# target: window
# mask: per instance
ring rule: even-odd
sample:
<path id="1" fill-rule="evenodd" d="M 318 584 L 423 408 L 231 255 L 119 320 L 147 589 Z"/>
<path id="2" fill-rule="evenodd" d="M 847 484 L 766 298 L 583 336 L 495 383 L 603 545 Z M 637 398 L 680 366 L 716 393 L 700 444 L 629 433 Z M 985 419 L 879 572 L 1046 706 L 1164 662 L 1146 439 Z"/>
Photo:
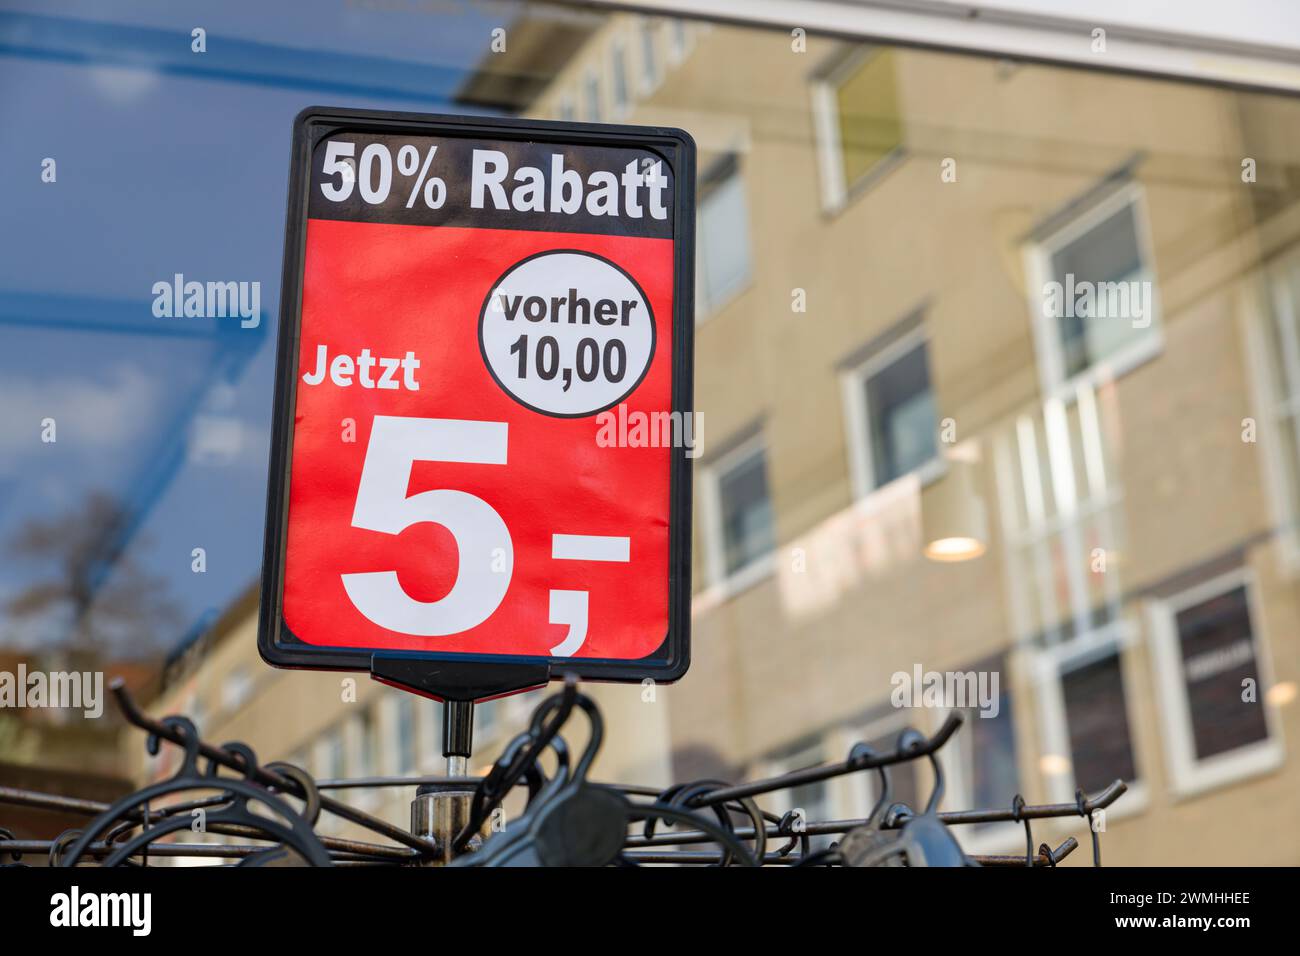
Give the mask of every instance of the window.
<path id="1" fill-rule="evenodd" d="M 1070 754 L 1076 785 L 1090 793 L 1102 789 L 1117 778 L 1132 782 L 1137 776 L 1124 693 L 1124 684 L 1119 653 L 1115 653 L 1062 673 L 1061 682 L 1070 742 Z"/>
<path id="2" fill-rule="evenodd" d="M 320 769 L 319 777 L 323 779 L 337 779 L 343 777 L 345 773 L 344 763 L 345 751 L 344 740 L 339 728 L 335 727 L 327 731 L 318 745 L 317 765 Z"/>
<path id="3" fill-rule="evenodd" d="M 356 758 L 355 765 L 355 774 L 363 777 L 375 775 L 380 766 L 380 750 L 376 730 L 376 722 L 371 710 L 364 710 L 355 719 L 355 738 L 354 742 Z"/>
<path id="4" fill-rule="evenodd" d="M 657 22 L 649 18 L 642 18 L 639 23 L 639 35 L 641 50 L 641 80 L 643 92 L 650 93 L 659 85 L 659 71 L 656 53 L 656 35 L 658 28 Z"/>
<path id="5" fill-rule="evenodd" d="M 937 444 L 937 416 L 929 371 L 928 350 L 922 329 L 914 328 L 875 353 L 846 376 L 847 421 L 850 432 L 851 463 L 855 487 L 860 497 L 910 472 L 923 469 L 927 478 L 941 467 Z"/>
<path id="6" fill-rule="evenodd" d="M 599 79 L 595 72 L 588 70 L 584 80 L 585 119 L 589 122 L 601 122 L 602 116 L 601 93 Z"/>
<path id="7" fill-rule="evenodd" d="M 751 278 L 751 263 L 748 206 L 744 183 L 736 156 L 729 156 L 720 161 L 702 177 L 697 220 L 697 271 L 696 302 L 697 318 L 715 312 L 741 291 Z"/>
<path id="8" fill-rule="evenodd" d="M 1007 571 L 1004 575 L 1017 641 L 1055 643 L 1081 637 L 1118 619 L 1123 599 L 1122 568 L 1109 557 L 1123 551 L 1125 540 L 1119 455 L 1110 438 L 1123 433 L 1115 391 L 1080 380 L 1069 396 L 1059 395 L 1010 416 L 994 432 L 992 444 Z"/>
<path id="9" fill-rule="evenodd" d="M 1018 764 L 1013 706 L 1003 661 L 999 660 L 991 664 L 980 666 L 974 669 L 996 669 L 1000 674 L 996 714 L 979 709 L 968 709 L 963 712 L 965 723 L 961 732 L 965 739 L 959 748 L 963 761 L 962 772 L 968 805 L 975 807 L 999 806 L 1006 802 L 1007 794 L 1014 794 L 1022 789 Z"/>
<path id="10" fill-rule="evenodd" d="M 675 18 L 671 21 L 670 36 L 670 52 L 674 62 L 680 62 L 687 54 L 689 41 L 687 25 L 683 19 Z"/>
<path id="11" fill-rule="evenodd" d="M 1106 787 L 1118 777 L 1132 788 L 1139 778 L 1129 719 L 1121 650 L 1127 645 L 1127 632 L 1117 625 L 1043 651 L 1039 662 L 1043 669 L 1040 690 L 1044 707 L 1040 769 L 1046 778 L 1049 793 L 1057 800 L 1072 799 L 1077 786 L 1091 794 Z"/>
<path id="12" fill-rule="evenodd" d="M 832 798 L 828 782 L 824 780 L 793 787 L 776 797 L 780 813 L 799 810 L 803 824 L 822 822 L 831 819 Z M 763 776 L 774 776 L 817 766 L 825 760 L 821 744 L 814 744 L 773 759 L 764 769 Z M 827 835 L 810 836 L 810 848 L 815 851 L 826 848 L 835 838 Z"/>
<path id="13" fill-rule="evenodd" d="M 627 58 L 624 46 L 620 43 L 615 43 L 611 49 L 612 99 L 613 112 L 615 117 L 623 117 L 627 112 L 630 104 L 629 97 L 629 88 L 627 70 Z"/>
<path id="14" fill-rule="evenodd" d="M 874 50 L 856 54 L 841 62 L 814 86 L 814 115 L 818 130 L 822 164 L 823 202 L 832 211 L 843 207 L 850 195 L 871 180 L 901 155 L 903 142 L 894 52 L 889 50 Z"/>
<path id="15" fill-rule="evenodd" d="M 409 694 L 404 694 L 397 701 L 397 772 L 401 775 L 411 774 L 416 770 L 418 763 L 418 750 L 416 726 L 417 716 L 416 698 Z"/>
<path id="16" fill-rule="evenodd" d="M 445 718 L 444 705 L 435 701 L 426 701 L 421 704 L 420 709 L 422 713 L 427 713 L 425 727 L 429 729 L 430 735 L 424 739 L 430 743 L 426 744 L 427 750 L 426 762 L 431 760 L 435 764 L 443 758 L 443 722 Z"/>
<path id="17" fill-rule="evenodd" d="M 1258 427 L 1267 432 L 1259 437 L 1258 445 L 1267 462 L 1269 485 L 1283 556 L 1292 572 L 1300 571 L 1300 254 L 1291 253 L 1268 272 L 1269 302 L 1259 311 L 1266 318 L 1250 328 L 1251 377 L 1255 386 L 1257 404 L 1268 412 Z M 1246 308 L 1252 312 L 1257 311 L 1253 302 Z"/>
<path id="18" fill-rule="evenodd" d="M 576 113 L 573 98 L 568 95 L 560 97 L 557 110 L 557 118 L 563 122 L 573 122 L 576 118 Z"/>
<path id="19" fill-rule="evenodd" d="M 1152 629 L 1173 787 L 1182 792 L 1192 792 L 1275 767 L 1281 760 L 1280 744 L 1270 732 L 1270 718 L 1266 703 L 1246 572 L 1237 570 L 1152 605 Z"/>
<path id="20" fill-rule="evenodd" d="M 1095 371 L 1100 374 L 1119 375 L 1155 354 L 1160 345 L 1157 304 L 1145 222 L 1145 208 L 1138 186 L 1129 185 L 1113 191 L 1038 241 L 1031 264 L 1031 300 L 1039 305 L 1035 322 L 1044 390 L 1050 394 L 1063 383 Z"/>
<path id="21" fill-rule="evenodd" d="M 475 707 L 474 712 L 477 735 L 485 742 L 494 739 L 501 729 L 501 701 L 497 700 L 479 702 Z"/>
<path id="22" fill-rule="evenodd" d="M 961 709 L 964 724 L 956 736 L 939 756 L 950 781 L 950 794 L 946 800 L 948 807 L 1004 807 L 1013 795 L 1024 791 L 1017 751 L 1016 721 L 1006 657 L 999 656 L 962 668 L 969 673 L 998 673 L 996 712 L 981 699 L 978 706 Z M 1004 822 L 985 822 L 957 828 L 957 835 L 965 851 L 972 854 L 1013 852 L 1024 847 L 1023 829 L 1017 824 Z"/>
<path id="23" fill-rule="evenodd" d="M 223 680 L 221 693 L 222 707 L 228 712 L 238 711 L 248 700 L 251 696 L 253 688 L 253 681 L 248 668 L 240 666 L 231 670 Z"/>
<path id="24" fill-rule="evenodd" d="M 887 767 L 890 793 L 889 805 L 902 803 L 919 813 L 924 810 L 923 800 L 928 798 L 928 793 L 923 793 L 919 782 L 916 762 L 910 761 Z M 890 726 L 888 731 L 882 731 L 878 726 L 868 731 L 864 741 L 877 754 L 893 753 L 897 748 L 899 735 L 907 725 L 907 721 L 899 717 L 886 721 Z M 864 788 L 863 798 L 860 802 L 860 816 L 866 816 L 880 798 L 881 779 L 877 769 L 855 775 Z"/>
<path id="25" fill-rule="evenodd" d="M 768 562 L 775 542 L 772 511 L 768 487 L 765 449 L 755 439 L 732 451 L 707 470 L 707 486 L 714 523 L 709 560 L 712 581 L 717 584 L 732 579 L 743 571 L 763 568 Z"/>

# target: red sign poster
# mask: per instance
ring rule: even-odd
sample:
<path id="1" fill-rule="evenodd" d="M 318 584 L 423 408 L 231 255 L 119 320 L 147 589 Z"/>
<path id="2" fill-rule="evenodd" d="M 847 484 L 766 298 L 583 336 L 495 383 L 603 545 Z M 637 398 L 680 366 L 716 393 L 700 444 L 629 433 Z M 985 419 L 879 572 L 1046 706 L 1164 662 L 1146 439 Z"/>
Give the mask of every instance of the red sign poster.
<path id="1" fill-rule="evenodd" d="M 314 109 L 299 116 L 295 128 L 259 647 L 268 662 L 284 666 L 359 669 L 439 695 L 476 696 L 566 673 L 611 680 L 676 680 L 688 666 L 690 478 L 680 423 L 691 412 L 693 142 L 682 131 Z"/>

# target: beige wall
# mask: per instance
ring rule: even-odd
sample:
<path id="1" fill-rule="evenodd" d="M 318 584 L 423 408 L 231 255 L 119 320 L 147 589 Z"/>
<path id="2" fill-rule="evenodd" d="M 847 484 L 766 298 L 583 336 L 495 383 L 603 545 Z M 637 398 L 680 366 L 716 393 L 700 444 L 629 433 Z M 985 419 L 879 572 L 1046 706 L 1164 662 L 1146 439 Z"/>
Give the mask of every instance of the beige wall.
<path id="1" fill-rule="evenodd" d="M 697 480 L 693 670 L 674 693 L 671 715 L 674 750 L 713 751 L 723 763 L 761 769 L 770 755 L 808 739 L 838 740 L 864 711 L 886 701 L 891 673 L 919 661 L 928 669 L 954 669 L 1016 646 L 1009 583 L 987 457 L 990 442 L 1021 413 L 1041 414 L 1041 391 L 1023 249 L 1032 228 L 1129 162 L 1146 204 L 1164 340 L 1157 354 L 1104 388 L 1120 521 L 1109 554 L 1134 640 L 1122 656 L 1140 785 L 1113 813 L 1105 857 L 1114 863 L 1300 862 L 1296 762 L 1192 797 L 1172 796 L 1146 616 L 1147 590 L 1235 550 L 1254 576 L 1259 654 L 1276 684 L 1297 681 L 1296 581 L 1278 562 L 1262 450 L 1241 440 L 1242 418 L 1262 415 L 1245 337 L 1266 316 L 1247 292 L 1259 286 L 1263 259 L 1296 240 L 1285 165 L 1294 156 L 1295 102 L 1150 80 L 907 51 L 895 54 L 906 156 L 834 214 L 823 210 L 810 83 L 838 46 L 814 37 L 805 53 L 792 52 L 788 35 L 717 27 L 698 34 L 690 56 L 627 119 L 685 126 L 701 144 L 701 170 L 721 151 L 739 153 L 749 205 L 753 279 L 727 306 L 698 325 L 696 407 L 705 414 L 706 457 L 761 422 L 778 543 L 774 573 L 736 593 L 713 588 L 703 572 L 709 527 Z M 990 553 L 969 564 L 934 566 L 906 548 L 809 612 L 780 566 L 803 554 L 809 576 L 840 577 L 843 548 L 809 545 L 839 535 L 855 513 L 840 370 L 844 360 L 922 305 L 939 414 L 954 417 L 960 437 L 979 440 L 992 520 Z M 1031 800 L 1049 798 L 1041 775 L 1037 680 L 1023 650 L 1011 654 L 1004 678 L 1014 683 L 1022 787 Z M 855 506 L 872 522 L 916 533 L 917 487 Z M 1297 708 L 1277 708 L 1274 735 L 1284 743 L 1297 732 Z M 1249 155 L 1259 163 L 1259 184 L 1243 185 L 1240 161 Z M 589 64 L 619 30 L 634 29 L 627 19 L 592 42 Z M 550 116 L 569 79 L 562 76 L 537 112 Z M 1261 226 L 1256 217 L 1263 195 L 1283 212 Z M 1226 816 L 1247 803 L 1258 811 L 1245 828 Z M 958 182 L 941 181 L 940 162 L 957 159 Z M 794 289 L 806 290 L 807 313 L 791 312 Z M 923 726 L 937 726 L 937 714 L 914 714 Z M 934 489 L 919 491 L 921 511 Z"/>

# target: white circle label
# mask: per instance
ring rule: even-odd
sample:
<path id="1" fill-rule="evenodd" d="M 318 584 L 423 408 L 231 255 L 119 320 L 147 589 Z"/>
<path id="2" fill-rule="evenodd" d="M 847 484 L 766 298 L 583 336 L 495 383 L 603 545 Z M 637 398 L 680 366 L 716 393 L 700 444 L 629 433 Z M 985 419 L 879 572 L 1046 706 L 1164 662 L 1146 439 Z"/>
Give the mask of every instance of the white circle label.
<path id="1" fill-rule="evenodd" d="M 626 272 L 609 260 L 591 253 L 566 250 L 541 253 L 517 262 L 494 285 L 484 303 L 479 321 L 479 341 L 484 360 L 495 381 L 514 399 L 534 411 L 560 417 L 586 417 L 615 406 L 637 387 L 649 368 L 656 341 L 654 318 L 644 292 Z"/>

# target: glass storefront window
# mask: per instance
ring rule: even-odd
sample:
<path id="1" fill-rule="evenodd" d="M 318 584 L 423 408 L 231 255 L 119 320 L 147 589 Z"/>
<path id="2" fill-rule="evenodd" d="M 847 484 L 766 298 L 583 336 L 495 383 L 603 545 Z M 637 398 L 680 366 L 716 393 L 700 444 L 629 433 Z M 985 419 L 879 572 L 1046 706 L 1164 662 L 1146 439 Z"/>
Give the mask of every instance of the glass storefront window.
<path id="1" fill-rule="evenodd" d="M 107 10 L 22 0 L 0 12 L 0 122 L 7 134 L 5 228 L 0 235 L 0 667 L 73 665 L 126 676 L 159 713 L 205 701 L 204 734 L 251 740 L 266 760 L 309 749 L 321 777 L 343 776 L 348 707 L 295 671 L 264 680 L 254 644 L 291 118 L 308 104 L 683 127 L 697 140 L 695 406 L 704 424 L 695 473 L 693 672 L 610 736 L 600 777 L 655 772 L 667 783 L 677 754 L 741 777 L 810 740 L 848 745 L 898 673 L 1006 658 L 1004 718 L 967 720 L 969 799 L 1008 804 L 1015 786 L 1033 800 L 1125 779 L 1146 793 L 1133 812 L 1160 832 L 1114 862 L 1144 862 L 1142 845 L 1176 847 L 1162 863 L 1195 861 L 1177 837 L 1197 806 L 1161 798 L 1231 785 L 1273 809 L 1300 786 L 1300 767 L 1282 745 L 1295 726 L 1300 588 L 1300 99 L 1278 93 L 809 34 L 797 50 L 788 31 L 556 3 L 279 5 L 207 7 L 208 53 L 190 52 L 191 11 L 130 3 Z M 134 773 L 108 728 L 89 746 L 38 714 L 0 713 L 0 764 L 43 761 L 91 774 Z M 397 708 L 397 765 L 436 764 L 436 729 L 425 706 Z M 925 518 L 939 515 L 977 539 L 970 561 L 928 560 Z M 235 290 L 227 315 L 185 315 L 187 282 Z M 479 739 L 499 741 L 508 721 L 490 705 L 480 710 Z M 639 686 L 596 691 L 637 714 Z M 1229 568 L 1241 578 L 1211 594 L 1195 590 Z M 898 779 L 899 799 L 922 800 L 927 786 Z M 897 714 L 932 731 L 935 714 Z"/>

